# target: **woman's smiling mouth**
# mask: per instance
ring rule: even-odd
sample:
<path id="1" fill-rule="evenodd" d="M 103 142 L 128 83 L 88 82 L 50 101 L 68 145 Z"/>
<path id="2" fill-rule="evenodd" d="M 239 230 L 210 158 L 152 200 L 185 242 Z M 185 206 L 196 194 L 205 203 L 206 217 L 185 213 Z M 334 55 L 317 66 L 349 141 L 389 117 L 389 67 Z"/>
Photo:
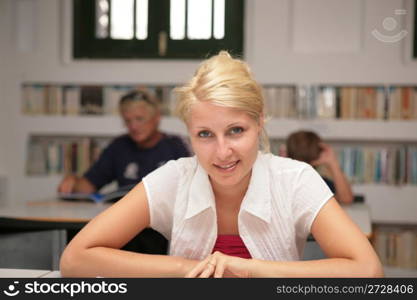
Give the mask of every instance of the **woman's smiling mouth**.
<path id="1" fill-rule="evenodd" d="M 233 162 L 225 164 L 213 164 L 217 169 L 223 172 L 230 172 L 234 170 L 239 162 L 241 161 L 239 160 Z"/>

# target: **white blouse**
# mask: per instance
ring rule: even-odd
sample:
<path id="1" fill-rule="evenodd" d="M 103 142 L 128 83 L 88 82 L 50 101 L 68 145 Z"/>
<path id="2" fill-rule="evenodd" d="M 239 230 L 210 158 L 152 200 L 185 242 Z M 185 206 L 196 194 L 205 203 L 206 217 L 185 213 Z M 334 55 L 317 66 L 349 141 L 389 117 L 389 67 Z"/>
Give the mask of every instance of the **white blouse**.
<path id="1" fill-rule="evenodd" d="M 319 174 L 308 164 L 290 159 L 259 152 L 253 167 L 249 186 L 242 202 L 238 216 L 238 226 L 239 234 L 252 257 L 265 260 L 284 261 L 298 260 L 302 257 L 305 243 L 313 221 L 321 208 L 333 195 Z M 171 161 L 146 176 L 143 180 L 150 208 L 150 226 L 161 233 L 170 241 L 169 254 L 175 256 L 180 256 L 191 259 L 202 259 L 211 254 L 217 237 L 217 225 L 215 199 L 207 173 L 194 156 Z"/>

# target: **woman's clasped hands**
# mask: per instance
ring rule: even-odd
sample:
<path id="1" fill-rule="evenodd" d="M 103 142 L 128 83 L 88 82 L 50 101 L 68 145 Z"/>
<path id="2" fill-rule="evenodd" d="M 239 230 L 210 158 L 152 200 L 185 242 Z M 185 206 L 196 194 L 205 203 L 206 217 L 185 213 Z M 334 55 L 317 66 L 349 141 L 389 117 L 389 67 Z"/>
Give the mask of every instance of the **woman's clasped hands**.
<path id="1" fill-rule="evenodd" d="M 254 262 L 254 259 L 248 259 L 232 256 L 226 255 L 220 252 L 216 251 L 205 259 L 200 262 L 191 270 L 186 274 L 185 278 L 207 278 L 211 277 L 218 278 L 226 277 L 245 278 L 249 278 L 251 274 L 250 269 Z"/>

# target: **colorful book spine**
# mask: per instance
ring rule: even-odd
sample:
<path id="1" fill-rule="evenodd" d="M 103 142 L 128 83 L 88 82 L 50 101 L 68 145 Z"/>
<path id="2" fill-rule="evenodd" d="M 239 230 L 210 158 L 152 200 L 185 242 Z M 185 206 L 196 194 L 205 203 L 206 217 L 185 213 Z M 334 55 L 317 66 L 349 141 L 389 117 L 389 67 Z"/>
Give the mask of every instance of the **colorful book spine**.
<path id="1" fill-rule="evenodd" d="M 377 226 L 372 240 L 372 244 L 383 265 L 400 268 L 411 269 L 417 269 L 417 229 L 410 227 L 403 227 L 405 228 L 397 227 Z"/>
<path id="2" fill-rule="evenodd" d="M 27 164 L 26 169 L 28 175 L 40 175 L 63 174 L 73 174 L 82 175 L 98 158 L 102 150 L 107 146 L 111 139 L 110 137 L 106 138 L 86 137 L 72 137 L 32 136 L 29 141 L 28 148 Z"/>

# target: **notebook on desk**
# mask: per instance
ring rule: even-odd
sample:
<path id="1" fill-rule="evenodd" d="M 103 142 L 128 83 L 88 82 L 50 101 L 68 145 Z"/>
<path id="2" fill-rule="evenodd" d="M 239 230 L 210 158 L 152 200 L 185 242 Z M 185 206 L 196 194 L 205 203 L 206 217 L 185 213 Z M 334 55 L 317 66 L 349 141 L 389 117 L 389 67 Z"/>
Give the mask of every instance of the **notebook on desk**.
<path id="1" fill-rule="evenodd" d="M 63 200 L 72 201 L 92 201 L 96 203 L 107 202 L 115 202 L 119 200 L 129 192 L 135 185 L 127 185 L 129 186 L 124 186 L 114 191 L 105 194 L 99 193 L 58 193 L 58 197 Z"/>

